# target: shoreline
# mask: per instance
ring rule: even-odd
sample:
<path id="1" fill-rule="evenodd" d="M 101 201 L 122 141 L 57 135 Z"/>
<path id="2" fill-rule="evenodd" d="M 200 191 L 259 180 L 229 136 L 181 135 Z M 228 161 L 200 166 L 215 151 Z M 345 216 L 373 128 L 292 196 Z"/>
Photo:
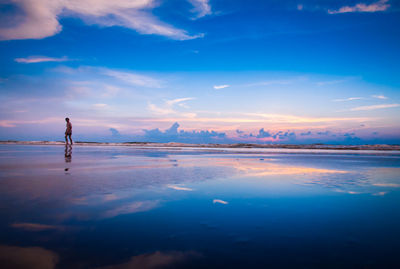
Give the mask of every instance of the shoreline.
<path id="1" fill-rule="evenodd" d="M 122 142 L 118 143 L 100 142 L 81 142 L 79 141 L 74 143 L 75 146 L 125 146 L 143 148 L 188 148 L 211 149 L 290 149 L 294 149 L 299 150 L 304 149 L 308 150 L 312 149 L 317 150 L 362 150 L 389 151 L 400 151 L 400 145 L 389 145 L 385 144 L 369 145 L 340 145 L 318 144 L 306 144 L 302 145 L 286 144 L 249 144 L 245 143 L 227 144 L 200 144 L 178 143 L 173 142 L 167 143 L 141 142 Z M 61 141 L 0 141 L 0 145 L 65 145 L 65 142 Z"/>

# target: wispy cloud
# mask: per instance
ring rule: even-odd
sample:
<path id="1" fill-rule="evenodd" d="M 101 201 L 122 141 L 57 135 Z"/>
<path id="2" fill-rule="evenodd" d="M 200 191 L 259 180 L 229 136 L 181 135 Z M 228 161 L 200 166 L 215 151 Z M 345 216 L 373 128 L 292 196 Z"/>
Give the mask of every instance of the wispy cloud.
<path id="1" fill-rule="evenodd" d="M 113 97 L 125 89 L 132 90 L 133 85 L 135 90 L 141 87 L 152 88 L 161 88 L 165 86 L 166 81 L 151 74 L 145 74 L 128 70 L 113 69 L 102 67 L 84 66 L 80 66 L 76 68 L 73 68 L 65 66 L 59 66 L 51 70 L 68 77 L 69 88 L 77 93 L 86 95 L 93 94 L 97 97 Z M 98 92 L 102 90 L 104 92 Z"/>
<path id="2" fill-rule="evenodd" d="M 0 120 L 0 127 L 7 128 L 11 128 L 16 127 L 16 122 L 11 120 Z"/>
<path id="3" fill-rule="evenodd" d="M 337 191 L 335 192 L 345 193 L 353 195 L 362 194 L 361 192 L 354 191 L 344 190 L 338 189 L 334 191 Z"/>
<path id="4" fill-rule="evenodd" d="M 178 186 L 174 185 L 167 185 L 167 187 L 175 190 L 189 191 L 193 191 L 193 189 L 185 187 Z"/>
<path id="5" fill-rule="evenodd" d="M 255 87 L 261 86 L 280 85 L 287 85 L 292 84 L 295 82 L 297 82 L 304 79 L 304 77 L 297 77 L 299 78 L 291 79 L 275 80 L 263 81 L 252 83 L 241 85 L 243 87 Z"/>
<path id="6" fill-rule="evenodd" d="M 162 115 L 172 114 L 176 112 L 170 107 L 161 107 L 156 105 L 152 103 L 149 103 L 148 106 L 148 110 L 150 110 L 153 114 Z"/>
<path id="7" fill-rule="evenodd" d="M 164 36 L 176 40 L 187 40 L 202 37 L 204 34 L 191 35 L 186 31 L 175 27 L 161 21 L 152 14 L 151 10 L 157 6 L 159 2 L 154 0 L 130 0 L 96 1 L 95 3 L 91 0 L 45 0 L 41 1 L 27 0 L 20 0 L 11 2 L 16 6 L 16 13 L 12 14 L 8 14 L 9 10 L 3 12 L 2 16 L 9 16 L 9 22 L 6 26 L 0 27 L 0 40 L 31 39 L 39 39 L 55 35 L 61 31 L 62 27 L 59 20 L 63 17 L 76 17 L 81 19 L 88 24 L 95 24 L 107 27 L 116 26 L 120 26 L 132 29 L 142 34 L 152 34 Z M 198 0 L 192 2 L 199 17 L 210 13 L 208 2 Z"/>
<path id="8" fill-rule="evenodd" d="M 191 97 L 188 97 L 184 98 L 179 98 L 170 100 L 166 100 L 163 105 L 159 106 L 155 105 L 156 104 L 150 103 L 148 105 L 148 109 L 154 114 L 161 115 L 178 114 L 182 116 L 192 118 L 196 116 L 196 115 L 197 114 L 188 112 L 184 113 L 176 111 L 174 107 L 175 105 L 179 105 L 179 106 L 187 109 L 189 107 L 183 102 L 189 101 L 195 99 Z"/>
<path id="9" fill-rule="evenodd" d="M 379 99 L 382 99 L 385 100 L 389 98 L 383 95 L 372 95 L 371 97 Z"/>
<path id="10" fill-rule="evenodd" d="M 188 0 L 193 6 L 192 12 L 196 13 L 196 16 L 193 18 L 195 19 L 203 17 L 212 13 L 211 11 L 211 7 L 209 3 L 209 0 Z"/>
<path id="11" fill-rule="evenodd" d="M 46 118 L 35 120 L 0 120 L 0 127 L 9 128 L 16 127 L 17 125 L 28 124 L 43 124 L 54 123 L 59 122 L 63 120 L 62 118 L 50 117 L 51 118 Z"/>
<path id="12" fill-rule="evenodd" d="M 347 13 L 356 12 L 372 12 L 385 11 L 390 8 L 390 4 L 388 4 L 389 0 L 380 0 L 378 1 L 370 4 L 360 3 L 353 6 L 344 6 L 338 9 L 332 9 L 328 10 L 328 13 L 331 14 Z"/>
<path id="13" fill-rule="evenodd" d="M 347 80 L 332 80 L 328 81 L 324 81 L 316 82 L 316 85 L 319 86 L 331 85 L 345 82 Z"/>
<path id="14" fill-rule="evenodd" d="M 372 186 L 387 187 L 400 187 L 400 184 L 394 183 L 375 183 L 371 185 L 374 185 Z"/>
<path id="15" fill-rule="evenodd" d="M 99 103 L 91 105 L 95 108 L 100 109 L 106 108 L 109 106 L 106 104 L 102 103 Z"/>
<path id="16" fill-rule="evenodd" d="M 213 202 L 215 205 L 217 203 L 226 205 L 227 203 L 228 205 L 228 202 L 223 200 L 218 199 L 214 199 Z"/>
<path id="17" fill-rule="evenodd" d="M 222 89 L 229 87 L 231 86 L 229 85 L 216 85 L 212 87 L 217 90 Z"/>
<path id="18" fill-rule="evenodd" d="M 15 62 L 22 63 L 28 63 L 26 64 L 32 63 L 51 62 L 62 62 L 69 61 L 71 60 L 67 58 L 69 57 L 59 57 L 61 58 L 42 56 L 28 56 L 30 57 L 22 58 L 17 58 L 16 57 Z"/>
<path id="19" fill-rule="evenodd" d="M 102 73 L 106 75 L 117 79 L 129 84 L 134 85 L 153 88 L 160 88 L 161 86 L 161 81 L 157 79 L 147 76 L 131 72 L 126 72 L 109 69 L 102 69 Z"/>
<path id="20" fill-rule="evenodd" d="M 185 98 L 179 98 L 171 100 L 167 100 L 166 103 L 167 104 L 170 106 L 174 106 L 172 105 L 180 103 L 187 101 L 195 99 L 191 97 L 187 97 Z"/>
<path id="21" fill-rule="evenodd" d="M 384 191 L 375 193 L 371 194 L 374 196 L 383 196 L 387 194 L 389 192 L 385 192 Z"/>
<path id="22" fill-rule="evenodd" d="M 307 117 L 294 115 L 278 114 L 274 114 L 254 113 L 243 113 L 246 115 L 261 118 L 265 121 L 271 122 L 288 123 L 309 123 L 328 122 L 349 121 L 364 121 L 367 119 L 363 118 L 358 118 L 336 117 Z"/>
<path id="23" fill-rule="evenodd" d="M 335 99 L 332 101 L 337 102 L 343 102 L 347 101 L 360 100 L 365 98 L 362 97 L 352 97 L 348 98 L 340 99 Z"/>
<path id="24" fill-rule="evenodd" d="M 380 109 L 391 108 L 395 107 L 399 107 L 400 105 L 400 104 L 382 104 L 380 105 L 362 106 L 351 108 L 350 111 L 366 111 Z"/>

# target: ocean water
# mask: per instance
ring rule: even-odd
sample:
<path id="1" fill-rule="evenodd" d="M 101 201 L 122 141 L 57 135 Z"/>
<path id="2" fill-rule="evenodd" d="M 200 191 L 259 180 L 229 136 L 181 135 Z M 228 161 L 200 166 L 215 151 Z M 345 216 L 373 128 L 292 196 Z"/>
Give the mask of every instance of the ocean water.
<path id="1" fill-rule="evenodd" d="M 396 152 L 328 151 L 242 150 L 166 148 L 146 148 L 98 146 L 46 146 L 0 145 L 0 268 L 315 268 L 400 268 L 400 154 Z"/>

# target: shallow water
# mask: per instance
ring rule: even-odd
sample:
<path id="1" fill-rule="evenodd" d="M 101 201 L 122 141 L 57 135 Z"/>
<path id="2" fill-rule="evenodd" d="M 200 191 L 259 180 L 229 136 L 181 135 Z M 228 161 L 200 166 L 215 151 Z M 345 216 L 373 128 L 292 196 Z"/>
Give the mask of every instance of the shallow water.
<path id="1" fill-rule="evenodd" d="M 19 263 L 20 268 L 400 268 L 400 155 L 395 152 L 335 152 L 304 150 L 292 152 L 273 150 L 248 152 L 231 150 L 185 149 L 140 149 L 129 147 L 76 146 L 72 148 L 53 146 L 0 145 L 0 264 L 3 269 Z"/>

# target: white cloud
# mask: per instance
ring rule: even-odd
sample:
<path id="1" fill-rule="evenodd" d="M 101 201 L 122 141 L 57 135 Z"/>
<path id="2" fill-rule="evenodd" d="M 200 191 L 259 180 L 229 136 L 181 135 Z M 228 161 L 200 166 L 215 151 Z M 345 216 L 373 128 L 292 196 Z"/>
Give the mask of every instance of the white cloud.
<path id="1" fill-rule="evenodd" d="M 121 87 L 130 86 L 138 86 L 152 88 L 159 88 L 163 87 L 163 80 L 151 76 L 128 71 L 124 71 L 102 67 L 82 66 L 74 68 L 63 66 L 52 69 L 53 71 L 71 75 L 71 82 L 76 90 L 83 93 L 88 93 L 88 91 L 92 86 L 97 84 L 96 94 L 98 94 L 98 88 L 104 88 L 105 92 L 103 93 L 103 97 L 114 96 L 121 90 Z M 84 81 L 80 80 L 74 81 L 75 77 L 85 77 Z M 112 78 L 116 81 L 110 81 L 109 78 Z M 126 85 L 120 85 L 121 82 Z M 120 82 L 117 85 L 116 82 Z"/>
<path id="2" fill-rule="evenodd" d="M 62 27 L 59 23 L 57 16 L 62 10 L 61 1 L 53 0 L 43 0 L 39 1 L 35 0 L 18 0 L 11 2 L 19 7 L 19 13 L 15 15 L 10 15 L 8 27 L 0 27 L 0 40 L 29 39 L 39 39 L 54 35 L 61 31 Z M 7 14 L 3 15 L 7 17 Z"/>
<path id="3" fill-rule="evenodd" d="M 328 10 L 328 13 L 331 14 L 347 13 L 356 12 L 372 12 L 385 11 L 390 8 L 390 4 L 388 4 L 388 0 L 379 0 L 379 1 L 369 4 L 360 3 L 353 6 L 344 6 L 336 10 Z"/>
<path id="4" fill-rule="evenodd" d="M 348 98 L 340 99 L 335 99 L 332 101 L 338 102 L 351 101 L 356 100 L 360 100 L 364 98 L 361 97 L 352 97 Z"/>
<path id="5" fill-rule="evenodd" d="M 149 103 L 148 108 L 152 113 L 159 115 L 179 114 L 179 115 L 184 117 L 191 118 L 196 117 L 196 113 L 189 113 L 191 112 L 184 113 L 176 111 L 174 108 L 175 104 L 185 108 L 189 108 L 188 107 L 187 105 L 181 105 L 186 101 L 192 100 L 195 98 L 189 97 L 186 98 L 179 98 L 165 101 L 163 106 L 159 106 L 155 105 L 156 104 Z"/>
<path id="6" fill-rule="evenodd" d="M 224 204 L 224 205 L 228 204 L 228 202 L 223 200 L 218 199 L 214 199 L 213 201 L 214 205 L 216 203 Z"/>
<path id="7" fill-rule="evenodd" d="M 56 123 L 64 120 L 61 118 L 53 117 L 49 117 L 51 118 L 45 118 L 37 120 L 0 120 L 0 127 L 8 128 L 12 128 L 18 126 L 16 125 L 29 124 L 43 124 Z"/>
<path id="8" fill-rule="evenodd" d="M 167 185 L 167 187 L 175 190 L 190 191 L 194 190 L 193 189 L 185 187 L 178 186 L 174 185 Z"/>
<path id="9" fill-rule="evenodd" d="M 303 77 L 299 77 L 294 79 L 274 80 L 264 81 L 247 84 L 241 85 L 241 87 L 256 87 L 261 86 L 280 85 L 287 85 L 295 83 L 304 79 Z"/>
<path id="10" fill-rule="evenodd" d="M 363 106 L 355 107 L 349 110 L 352 111 L 366 111 L 380 109 L 388 108 L 399 107 L 400 105 L 400 104 L 381 104 L 383 105 L 379 105 Z"/>
<path id="11" fill-rule="evenodd" d="M 113 77 L 117 79 L 133 85 L 154 88 L 160 88 L 162 83 L 158 80 L 151 77 L 130 72 L 125 72 L 108 69 L 103 69 L 102 73 L 108 76 Z"/>
<path id="12" fill-rule="evenodd" d="M 16 127 L 16 123 L 14 121 L 10 120 L 0 120 L 0 127 L 7 128 L 11 128 Z"/>
<path id="13" fill-rule="evenodd" d="M 222 89 L 229 87 L 231 86 L 229 85 L 216 85 L 212 87 L 217 90 Z"/>
<path id="14" fill-rule="evenodd" d="M 91 105 L 95 108 L 98 108 L 99 109 L 108 107 L 108 105 L 103 103 L 99 103 Z"/>
<path id="15" fill-rule="evenodd" d="M 282 123 L 292 123 L 290 124 L 299 123 L 319 123 L 336 122 L 349 121 L 364 122 L 373 119 L 371 118 L 357 118 L 335 117 L 307 117 L 294 115 L 280 114 L 253 113 L 242 113 L 245 115 L 249 116 L 253 118 L 260 118 L 258 119 L 253 119 L 259 122 Z"/>
<path id="16" fill-rule="evenodd" d="M 16 58 L 15 61 L 19 63 L 33 63 L 50 62 L 63 62 L 71 60 L 64 56 L 65 57 L 58 58 L 43 56 L 28 56 L 30 57 L 22 58 Z"/>
<path id="17" fill-rule="evenodd" d="M 176 112 L 171 108 L 169 107 L 164 108 L 154 105 L 156 104 L 149 103 L 148 105 L 148 109 L 153 113 L 159 115 L 163 115 L 172 114 Z"/>
<path id="18" fill-rule="evenodd" d="M 205 16 L 211 14 L 211 7 L 209 4 L 209 0 L 189 0 L 189 1 L 193 6 L 194 7 L 192 11 L 192 12 L 196 13 L 196 17 L 194 18 L 200 18 Z"/>
<path id="19" fill-rule="evenodd" d="M 115 96 L 119 93 L 121 89 L 118 87 L 111 85 L 104 85 L 104 92 L 100 95 L 103 97 L 108 98 L 106 97 L 111 97 Z"/>
<path id="20" fill-rule="evenodd" d="M 316 83 L 317 86 L 320 86 L 331 85 L 345 82 L 347 80 L 333 80 L 329 81 L 321 81 Z"/>
<path id="21" fill-rule="evenodd" d="M 400 184 L 394 183 L 375 183 L 371 185 L 374 185 L 372 186 L 387 187 L 400 187 Z"/>
<path id="22" fill-rule="evenodd" d="M 389 98 L 383 95 L 372 95 L 373 98 L 381 99 L 385 100 Z"/>
<path id="23" fill-rule="evenodd" d="M 11 2 L 17 7 L 17 13 L 11 15 L 6 13 L 1 16 L 9 16 L 10 23 L 6 26 L 0 28 L 0 40 L 31 39 L 39 39 L 55 35 L 61 31 L 62 27 L 59 22 L 60 17 L 77 17 L 89 24 L 95 24 L 107 27 L 114 26 L 120 26 L 132 29 L 142 34 L 152 34 L 164 36 L 176 40 L 185 40 L 203 37 L 203 34 L 192 35 L 188 34 L 186 30 L 176 28 L 161 21 L 150 12 L 157 5 L 155 0 L 115 0 L 113 1 L 103 0 L 15 0 Z M 205 1 L 196 1 L 195 7 L 199 15 L 207 14 L 206 5 L 199 3 Z"/>
<path id="24" fill-rule="evenodd" d="M 166 104 L 170 105 L 168 106 L 173 106 L 175 104 L 181 103 L 187 101 L 195 99 L 191 97 L 186 97 L 188 98 L 180 98 L 166 101 Z"/>

